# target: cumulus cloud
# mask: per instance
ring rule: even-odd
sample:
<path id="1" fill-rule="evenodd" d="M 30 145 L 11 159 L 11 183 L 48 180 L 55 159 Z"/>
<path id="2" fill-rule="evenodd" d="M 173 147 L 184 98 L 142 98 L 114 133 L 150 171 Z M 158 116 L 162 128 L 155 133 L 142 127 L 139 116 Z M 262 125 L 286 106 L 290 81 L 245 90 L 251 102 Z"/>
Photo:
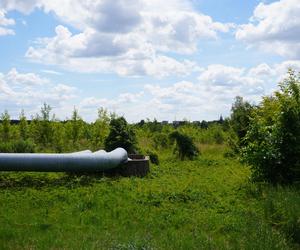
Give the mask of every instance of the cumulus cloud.
<path id="1" fill-rule="evenodd" d="M 148 84 L 144 85 L 144 91 L 137 93 L 129 93 L 121 94 L 112 99 L 90 97 L 83 100 L 80 104 L 80 109 L 87 114 L 92 114 L 94 111 L 94 116 L 90 115 L 91 120 L 95 119 L 97 107 L 105 107 L 120 114 L 124 114 L 130 121 L 138 121 L 146 118 L 171 121 L 175 119 L 182 119 L 197 120 L 208 119 L 206 120 L 218 119 L 221 113 L 225 116 L 229 115 L 230 109 L 235 97 L 239 95 L 253 103 L 258 103 L 262 96 L 271 94 L 276 89 L 278 89 L 277 85 L 285 76 L 289 67 L 293 67 L 296 70 L 300 70 L 300 61 L 285 61 L 281 63 L 269 65 L 270 64 L 263 63 L 250 68 L 242 68 L 225 65 L 210 65 L 202 69 L 197 79 L 193 81 L 181 81 L 165 86 L 158 84 Z"/>
<path id="2" fill-rule="evenodd" d="M 217 39 L 219 32 L 228 32 L 232 25 L 216 22 L 210 17 L 194 10 L 189 0 L 170 0 L 162 1 L 154 0 L 150 1 L 144 0 L 118 0 L 114 1 L 104 0 L 89 1 L 69 0 L 64 1 L 52 0 L 39 0 L 23 1 L 13 0 L 0 3 L 1 7 L 9 11 L 15 9 L 24 13 L 29 13 L 35 8 L 39 8 L 47 12 L 53 13 L 63 24 L 56 27 L 54 37 L 40 38 L 27 50 L 26 57 L 37 62 L 58 65 L 70 70 L 80 70 L 84 72 L 112 72 L 123 75 L 148 75 L 161 77 L 172 74 L 186 74 L 191 72 L 195 63 L 180 60 L 165 54 L 169 52 L 180 54 L 191 54 L 197 50 L 199 39 Z M 76 31 L 71 32 L 69 28 L 71 25 Z"/>
<path id="3" fill-rule="evenodd" d="M 41 2 L 43 1 L 37 0 L 28 0 L 24 1 L 20 0 L 1 0 L 0 4 L 0 8 L 2 8 L 8 11 L 15 10 L 19 11 L 23 13 L 28 14 L 35 8 L 41 6 Z"/>
<path id="4" fill-rule="evenodd" d="M 279 64 L 269 65 L 265 63 L 260 64 L 251 68 L 245 68 L 233 67 L 225 65 L 209 65 L 201 71 L 197 80 L 192 82 L 188 81 L 184 81 L 178 82 L 166 87 L 151 84 L 145 85 L 145 93 L 147 93 L 149 98 L 145 103 L 138 105 L 144 108 L 151 118 L 166 119 L 170 120 L 187 118 L 191 120 L 208 119 L 218 119 L 220 114 L 229 115 L 230 109 L 233 101 L 236 96 L 242 96 L 249 101 L 253 103 L 258 103 L 262 96 L 271 94 L 276 89 L 278 89 L 277 85 L 285 76 L 288 68 L 292 67 L 297 70 L 300 70 L 300 61 L 285 61 Z"/>
<path id="5" fill-rule="evenodd" d="M 264 83 L 261 79 L 253 77 L 247 74 L 250 71 L 240 68 L 236 68 L 223 65 L 211 65 L 204 69 L 195 82 L 179 82 L 167 87 L 162 87 L 158 85 L 146 85 L 145 88 L 152 96 L 153 101 L 159 103 L 162 107 L 167 106 L 168 108 L 166 113 L 163 109 L 156 112 L 157 117 L 167 116 L 170 119 L 174 119 L 174 115 L 179 119 L 187 118 L 190 119 L 217 119 L 220 114 L 227 115 L 230 109 L 231 104 L 235 96 L 240 95 L 252 100 L 258 100 L 264 93 Z"/>
<path id="6" fill-rule="evenodd" d="M 237 95 L 242 96 L 251 102 L 258 103 L 263 95 L 271 94 L 277 88 L 277 84 L 285 75 L 289 66 L 300 71 L 300 61 L 285 61 L 278 64 L 268 64 L 264 63 L 248 68 L 242 68 L 225 65 L 210 65 L 202 69 L 197 79 L 188 81 L 181 81 L 163 86 L 158 84 L 146 84 L 143 88 L 131 93 L 120 93 L 114 97 L 110 98 L 102 98 L 98 96 L 84 95 L 83 91 L 66 84 L 55 84 L 49 80 L 32 73 L 21 73 L 12 68 L 9 72 L 0 74 L 0 104 L 4 109 L 9 106 L 9 110 L 15 110 L 19 112 L 21 108 L 28 110 L 33 114 L 39 111 L 42 102 L 46 102 L 54 107 L 54 111 L 60 119 L 64 119 L 71 114 L 73 107 L 76 106 L 83 118 L 89 121 L 95 120 L 98 108 L 103 107 L 120 115 L 124 115 L 129 121 L 138 121 L 147 117 L 151 119 L 156 118 L 160 120 L 170 120 L 186 118 L 192 120 L 213 119 L 217 119 L 221 113 L 225 116 L 229 115 L 232 102 Z M 83 97 L 80 99 L 75 96 L 80 91 Z"/>
<path id="7" fill-rule="evenodd" d="M 253 103 L 258 103 L 262 96 L 271 94 L 277 87 L 278 82 L 282 80 L 286 73 L 288 68 L 292 66 L 295 70 L 300 70 L 300 61 L 285 61 L 281 63 L 269 65 L 270 64 L 263 63 L 250 68 L 242 68 L 225 65 L 210 65 L 203 69 L 196 80 L 192 81 L 181 81 L 165 86 L 158 84 L 145 84 L 142 92 L 134 93 L 122 93 L 114 98 L 109 99 L 105 98 L 89 97 L 83 99 L 78 106 L 80 111 L 83 112 L 88 120 L 94 120 L 96 117 L 96 110 L 100 107 L 104 107 L 121 115 L 125 115 L 125 117 L 131 121 L 138 121 L 146 118 L 171 121 L 175 119 L 182 119 L 186 118 L 190 120 L 214 119 L 218 119 L 221 113 L 225 116 L 229 115 L 230 109 L 235 97 L 239 95 Z"/>
<path id="8" fill-rule="evenodd" d="M 5 10 L 0 8 L 0 36 L 10 35 L 14 35 L 15 33 L 12 29 L 8 28 L 7 27 L 7 26 L 11 26 L 15 24 L 15 21 L 13 19 L 9 18 L 6 17 L 6 12 Z"/>
<path id="9" fill-rule="evenodd" d="M 41 85 L 45 83 L 48 83 L 49 81 L 48 79 L 42 78 L 38 75 L 33 73 L 20 73 L 15 69 L 17 68 L 13 68 L 3 77 L 6 82 L 10 85 L 24 85 L 22 86 L 29 85 Z"/>
<path id="10" fill-rule="evenodd" d="M 44 101 L 56 107 L 61 107 L 64 103 L 69 101 L 76 97 L 76 91 L 77 91 L 74 87 L 64 84 L 54 84 L 48 79 L 43 78 L 33 73 L 20 73 L 13 67 L 9 72 L 5 73 L 0 73 L 0 106 L 4 109 L 8 107 L 10 111 L 12 111 L 16 118 L 18 112 L 22 109 L 28 109 L 29 111 L 36 110 Z"/>
<path id="11" fill-rule="evenodd" d="M 120 37 L 109 34 L 101 34 L 102 39 L 98 38 L 94 31 L 90 29 L 77 35 L 72 36 L 71 32 L 65 27 L 59 25 L 56 29 L 56 36 L 52 38 L 48 38 L 38 39 L 36 48 L 30 47 L 26 53 L 26 57 L 39 62 L 54 64 L 74 71 L 85 72 L 111 72 L 126 76 L 132 76 L 151 75 L 159 78 L 171 75 L 186 75 L 199 69 L 195 62 L 187 60 L 179 61 L 171 57 L 157 54 L 152 45 L 146 42 L 139 45 L 137 41 L 144 39 L 136 34 L 136 39 L 130 36 Z"/>
<path id="12" fill-rule="evenodd" d="M 300 59 L 300 53 L 300 1 L 296 0 L 281 0 L 269 4 L 261 3 L 256 7 L 249 23 L 239 26 L 236 33 L 236 38 L 245 42 L 251 45 L 259 46 L 264 51 L 275 53 L 284 57 L 294 59 Z"/>
<path id="13" fill-rule="evenodd" d="M 106 107 L 106 108 L 115 110 L 116 109 L 120 109 L 120 108 L 133 103 L 136 103 L 143 97 L 144 93 L 142 90 L 141 92 L 135 93 L 122 93 L 115 97 L 115 99 L 98 98 L 94 97 L 87 97 L 80 101 L 79 106 L 82 109 L 93 109 L 101 107 Z"/>
<path id="14" fill-rule="evenodd" d="M 123 115 L 131 121 L 135 121 L 144 115 L 143 112 L 142 107 L 144 103 L 143 98 L 145 93 L 142 91 L 135 93 L 122 93 L 112 99 L 92 97 L 87 97 L 81 100 L 77 106 L 80 111 L 85 114 L 84 118 L 90 121 L 96 120 L 96 114 L 98 108 L 103 107 L 107 109 L 111 112 L 115 112 L 119 115 Z"/>

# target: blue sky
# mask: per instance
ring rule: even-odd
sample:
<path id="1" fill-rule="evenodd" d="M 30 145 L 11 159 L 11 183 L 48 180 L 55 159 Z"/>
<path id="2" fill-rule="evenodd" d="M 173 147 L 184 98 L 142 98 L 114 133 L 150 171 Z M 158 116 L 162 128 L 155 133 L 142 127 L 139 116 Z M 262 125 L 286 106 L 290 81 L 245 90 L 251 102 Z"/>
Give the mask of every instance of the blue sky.
<path id="1" fill-rule="evenodd" d="M 228 116 L 234 97 L 239 95 L 252 102 L 259 103 L 261 96 L 271 94 L 284 76 L 289 66 L 300 71 L 300 0 L 261 1 L 207 0 L 118 0 L 114 1 L 104 0 L 87 1 L 73 0 L 0 0 L 0 112 L 7 110 L 15 119 L 23 108 L 28 117 L 37 113 L 44 102 L 51 105 L 56 116 L 62 120 L 70 116 L 75 106 L 86 121 L 93 121 L 97 116 L 97 109 L 103 107 L 126 117 L 131 123 L 146 118 L 171 121 L 175 119 L 204 120 L 218 119 L 219 115 Z"/>

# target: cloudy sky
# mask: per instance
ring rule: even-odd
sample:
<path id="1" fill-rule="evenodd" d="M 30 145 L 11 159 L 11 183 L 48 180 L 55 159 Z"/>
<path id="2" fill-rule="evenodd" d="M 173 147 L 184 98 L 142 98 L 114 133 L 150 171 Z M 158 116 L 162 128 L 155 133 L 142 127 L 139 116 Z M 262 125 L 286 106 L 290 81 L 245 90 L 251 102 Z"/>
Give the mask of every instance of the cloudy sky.
<path id="1" fill-rule="evenodd" d="M 0 0 L 0 112 L 7 110 L 15 119 L 23 108 L 28 117 L 38 111 L 44 102 L 51 105 L 57 117 L 64 119 L 70 116 L 75 105 L 81 116 L 88 121 L 96 119 L 98 107 L 103 107 L 125 117 L 132 122 L 147 118 L 172 121 L 176 119 L 201 120 L 218 119 L 220 115 L 228 116 L 234 97 L 239 95 L 252 102 L 259 102 L 261 96 L 269 94 L 276 89 L 278 81 L 284 76 L 288 66 L 300 71 L 300 0 L 258 1 L 254 0 L 115 0 Z"/>

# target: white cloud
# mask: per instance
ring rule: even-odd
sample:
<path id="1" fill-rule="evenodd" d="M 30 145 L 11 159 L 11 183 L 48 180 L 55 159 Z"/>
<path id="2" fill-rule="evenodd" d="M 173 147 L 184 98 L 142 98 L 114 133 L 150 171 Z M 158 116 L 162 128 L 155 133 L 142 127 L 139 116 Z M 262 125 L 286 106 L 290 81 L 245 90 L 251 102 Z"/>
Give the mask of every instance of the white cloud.
<path id="1" fill-rule="evenodd" d="M 25 109 L 33 114 L 40 106 L 44 101 L 58 108 L 66 103 L 76 97 L 76 88 L 63 84 L 54 84 L 48 79 L 43 78 L 33 73 L 19 73 L 14 67 L 10 71 L 5 74 L 0 73 L 0 106 L 4 109 L 9 107 L 9 110 L 13 112 L 12 114 L 16 117 L 20 109 Z"/>
<path id="2" fill-rule="evenodd" d="M 162 55 L 158 55 L 150 43 L 134 44 L 140 39 L 138 35 L 135 40 L 130 35 L 123 38 L 115 36 L 114 38 L 111 34 L 104 34 L 102 40 L 97 38 L 99 40 L 94 41 L 95 37 L 95 32 L 89 29 L 82 33 L 73 36 L 67 28 L 59 25 L 56 29 L 56 36 L 52 38 L 44 38 L 38 40 L 36 48 L 30 47 L 26 53 L 26 57 L 32 60 L 45 63 L 58 65 L 66 69 L 82 72 L 111 72 L 126 76 L 132 76 L 151 75 L 159 78 L 170 75 L 187 75 L 192 72 L 199 70 L 195 62 L 187 60 L 179 61 L 170 57 Z M 108 40 L 113 38 L 113 41 Z"/>
<path id="3" fill-rule="evenodd" d="M 40 71 L 47 74 L 56 75 L 62 75 L 62 73 L 54 70 L 44 69 Z"/>
<path id="4" fill-rule="evenodd" d="M 15 24 L 15 22 L 14 20 L 10 18 L 6 18 L 6 11 L 0 8 L 0 36 L 10 35 L 14 35 L 16 33 L 11 29 L 7 28 L 7 26 L 11 26 Z"/>
<path id="5" fill-rule="evenodd" d="M 13 35 L 16 33 L 11 29 L 7 29 L 7 28 L 0 27 L 0 36 Z"/>
<path id="6" fill-rule="evenodd" d="M 144 95 L 143 91 L 136 93 L 122 93 L 112 99 L 103 98 L 89 97 L 83 99 L 79 102 L 78 107 L 79 111 L 85 114 L 84 118 L 89 121 L 94 121 L 96 118 L 98 108 L 103 107 L 107 109 L 111 112 L 115 112 L 119 115 L 123 115 L 131 121 L 136 121 L 146 113 L 142 109 L 143 103 L 144 101 L 142 99 Z"/>
<path id="7" fill-rule="evenodd" d="M 197 81 L 193 82 L 184 81 L 176 83 L 166 87 L 158 85 L 145 85 L 145 93 L 148 93 L 148 101 L 139 105 L 142 109 L 147 110 L 148 117 L 154 118 L 155 117 L 161 120 L 170 120 L 187 118 L 191 120 L 208 119 L 208 120 L 217 119 L 220 114 L 229 115 L 230 109 L 233 101 L 236 96 L 242 96 L 247 100 L 253 103 L 258 103 L 262 96 L 271 94 L 277 87 L 279 81 L 281 81 L 286 74 L 288 67 L 293 66 L 293 69 L 300 70 L 300 61 L 286 61 L 279 64 L 270 65 L 263 63 L 251 68 L 240 68 L 223 65 L 210 65 L 204 69 L 200 74 Z"/>
<path id="8" fill-rule="evenodd" d="M 37 0 L 28 0 L 24 1 L 20 0 L 1 0 L 0 4 L 0 8 L 2 8 L 8 11 L 15 10 L 19 11 L 23 13 L 28 14 L 35 8 L 41 6 L 41 2 L 43 1 Z"/>
<path id="9" fill-rule="evenodd" d="M 100 98 L 92 97 L 87 97 L 80 101 L 79 106 L 82 109 L 89 110 L 87 109 L 92 109 L 94 112 L 97 108 L 104 107 L 115 110 L 118 109 L 118 110 L 123 108 L 121 107 L 127 106 L 131 104 L 136 103 L 143 97 L 144 93 L 142 90 L 141 92 L 135 93 L 122 93 L 113 99 Z"/>
<path id="10" fill-rule="evenodd" d="M 56 36 L 37 39 L 26 52 L 26 57 L 30 59 L 41 63 L 58 65 L 70 70 L 80 70 L 84 72 L 112 72 L 123 75 L 148 75 L 161 77 L 173 74 L 184 75 L 190 73 L 195 67 L 195 63 L 187 61 L 179 61 L 175 57 L 164 54 L 168 52 L 183 54 L 191 54 L 197 50 L 199 39 L 216 39 L 220 32 L 228 32 L 232 25 L 216 22 L 209 16 L 200 13 L 194 10 L 189 0 L 167 0 L 163 1 L 153 0 L 118 0 L 114 1 L 104 0 L 89 1 L 69 0 L 62 1 L 54 0 L 39 0 L 24 2 L 15 0 L 0 2 L 0 6 L 8 11 L 15 9 L 24 13 L 29 13 L 35 8 L 40 8 L 47 12 L 54 13 L 57 18 L 65 24 L 59 25 L 55 28 Z M 66 26 L 73 26 L 77 31 L 72 34 Z"/>
<path id="11" fill-rule="evenodd" d="M 216 86 L 235 86 L 240 84 L 242 80 L 241 77 L 243 74 L 244 70 L 245 69 L 232 67 L 221 65 L 215 64 L 217 65 L 209 65 L 206 70 L 201 73 L 199 77 L 199 81 L 204 83 L 207 84 L 213 84 Z"/>
<path id="12" fill-rule="evenodd" d="M 4 76 L 4 80 L 10 85 L 41 85 L 49 82 L 48 80 L 37 75 L 33 73 L 20 73 L 14 68 L 13 68 Z"/>
<path id="13" fill-rule="evenodd" d="M 258 45 L 262 50 L 273 53 L 276 53 L 284 57 L 298 59 L 300 58 L 300 0 L 281 0 L 268 4 L 260 3 L 255 9 L 249 23 L 239 26 L 236 33 L 236 38 L 245 42 L 251 45 Z"/>
<path id="14" fill-rule="evenodd" d="M 263 63 L 257 66 L 250 69 L 248 74 L 254 77 L 267 77 L 274 76 L 276 73 L 277 72 L 268 65 L 269 64 Z"/>
<path id="15" fill-rule="evenodd" d="M 104 107 L 126 117 L 130 121 L 138 121 L 146 118 L 171 121 L 175 119 L 179 119 L 200 120 L 204 119 L 209 120 L 218 119 L 220 114 L 224 116 L 229 115 L 231 106 L 236 96 L 242 96 L 247 100 L 253 103 L 258 103 L 262 96 L 270 94 L 277 88 L 278 83 L 286 74 L 288 67 L 293 66 L 293 68 L 300 70 L 300 61 L 286 61 L 279 64 L 269 65 L 265 63 L 260 64 L 251 68 L 241 68 L 222 65 L 210 65 L 203 69 L 199 75 L 198 79 L 194 81 L 182 81 L 164 86 L 157 84 L 148 84 L 144 85 L 144 91 L 136 93 L 124 93 L 110 99 L 105 98 L 89 97 L 83 99 L 78 106 L 80 111 L 85 114 L 85 118 L 89 120 L 94 120 L 97 114 L 96 110 L 100 107 Z"/>
<path id="16" fill-rule="evenodd" d="M 143 89 L 136 92 L 127 93 L 120 93 L 114 97 L 110 98 L 102 98 L 95 96 L 86 96 L 84 92 L 66 84 L 55 84 L 46 79 L 44 83 L 40 85 L 29 83 L 29 79 L 44 79 L 37 75 L 30 73 L 20 73 L 15 69 L 10 70 L 7 74 L 0 74 L 0 106 L 4 109 L 8 106 L 10 112 L 15 110 L 16 116 L 22 107 L 31 114 L 39 112 L 39 108 L 44 101 L 54 107 L 54 111 L 60 119 L 64 119 L 70 115 L 74 106 L 78 108 L 81 116 L 88 121 L 94 121 L 97 115 L 97 108 L 104 107 L 111 111 L 124 116 L 130 121 L 136 121 L 147 118 L 162 120 L 170 120 L 186 118 L 192 120 L 206 119 L 207 120 L 217 119 L 221 113 L 225 116 L 229 115 L 232 102 L 237 95 L 242 96 L 249 101 L 258 103 L 263 95 L 271 94 L 277 87 L 278 82 L 285 76 L 288 68 L 292 66 L 295 70 L 300 70 L 300 61 L 285 61 L 279 64 L 275 64 L 271 65 L 264 63 L 255 66 L 251 68 L 241 68 L 224 65 L 210 65 L 203 69 L 196 80 L 192 81 L 181 81 L 163 86 L 156 84 L 146 84 Z M 79 99 L 77 95 L 78 91 L 84 96 Z M 27 79 L 23 81 L 16 81 L 16 79 Z"/>

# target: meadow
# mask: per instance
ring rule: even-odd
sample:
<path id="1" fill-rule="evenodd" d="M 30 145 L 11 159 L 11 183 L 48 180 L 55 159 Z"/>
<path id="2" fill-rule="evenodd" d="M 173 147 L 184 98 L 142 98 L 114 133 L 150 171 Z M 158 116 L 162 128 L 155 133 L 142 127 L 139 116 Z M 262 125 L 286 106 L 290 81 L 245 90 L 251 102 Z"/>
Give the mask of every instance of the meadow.
<path id="1" fill-rule="evenodd" d="M 68 152 L 87 149 L 96 150 L 116 145 L 125 145 L 130 150 L 149 155 L 153 161 L 149 174 L 144 178 L 137 177 L 109 176 L 100 174 L 0 172 L 0 249 L 167 249 L 300 249 L 300 189 L 297 183 L 283 185 L 259 181 L 253 182 L 250 167 L 240 161 L 240 157 L 230 145 L 235 137 L 232 128 L 233 122 L 228 119 L 194 124 L 186 121 L 178 127 L 149 120 L 127 125 L 125 118 L 119 118 L 103 109 L 99 109 L 97 121 L 90 123 L 83 122 L 75 109 L 70 120 L 62 121 L 50 118 L 51 108 L 45 104 L 35 118 L 28 122 L 22 111 L 18 124 L 11 122 L 8 112 L 2 114 L 0 126 L 0 152 Z M 175 132 L 179 135 L 185 135 L 184 139 L 188 144 L 192 143 L 199 153 L 191 158 L 180 158 L 176 142 L 170 137 Z M 113 145 L 107 144 L 113 141 Z"/>
<path id="2" fill-rule="evenodd" d="M 145 178 L 133 177 L 106 177 L 102 175 L 81 175 L 58 173 L 0 173 L 0 249 L 299 249 L 299 234 L 300 194 L 295 187 L 277 187 L 262 183 L 254 184 L 249 181 L 250 169 L 234 158 L 226 157 L 227 145 L 217 144 L 198 144 L 202 154 L 194 161 L 181 161 L 174 157 L 172 150 L 159 150 L 160 165 L 151 165 L 151 172 Z"/>

